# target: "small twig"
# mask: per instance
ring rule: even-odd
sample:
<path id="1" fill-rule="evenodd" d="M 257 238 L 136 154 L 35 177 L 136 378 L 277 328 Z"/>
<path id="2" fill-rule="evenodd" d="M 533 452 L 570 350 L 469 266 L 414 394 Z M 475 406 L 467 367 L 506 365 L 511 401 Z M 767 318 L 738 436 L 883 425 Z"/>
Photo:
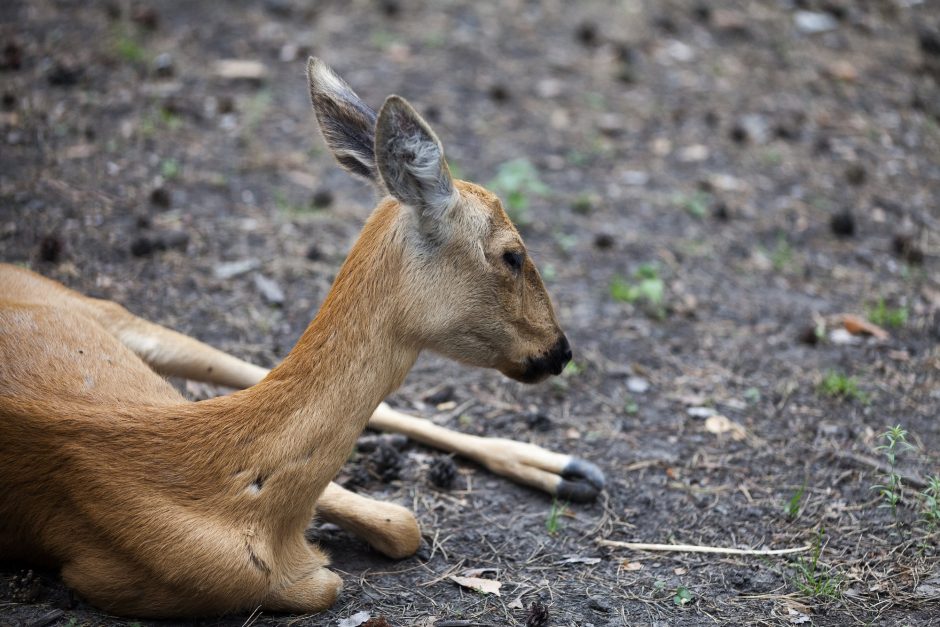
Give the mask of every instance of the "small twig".
<path id="1" fill-rule="evenodd" d="M 874 458 L 856 453 L 831 450 L 827 453 L 838 460 L 847 462 L 855 466 L 875 470 L 882 474 L 887 475 L 894 473 L 898 474 L 903 482 L 910 486 L 921 489 L 927 488 L 929 484 L 922 478 L 918 476 L 898 473 L 897 470 L 892 470 L 891 466 L 886 463 Z"/>
<path id="2" fill-rule="evenodd" d="M 808 545 L 800 547 L 784 549 L 739 549 L 696 545 L 636 543 L 600 539 L 596 541 L 599 545 L 637 550 L 671 552 L 704 553 L 738 555 L 779 555 L 800 552 L 808 550 L 813 547 Z"/>

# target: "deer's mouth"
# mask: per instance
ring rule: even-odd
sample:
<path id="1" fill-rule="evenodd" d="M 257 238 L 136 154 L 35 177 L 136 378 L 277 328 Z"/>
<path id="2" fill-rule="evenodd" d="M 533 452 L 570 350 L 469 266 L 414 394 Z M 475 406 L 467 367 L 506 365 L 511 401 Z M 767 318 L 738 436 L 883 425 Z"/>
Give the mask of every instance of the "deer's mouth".
<path id="1" fill-rule="evenodd" d="M 537 383 L 552 375 L 559 375 L 572 357 L 571 349 L 566 337 L 563 333 L 553 346 L 545 353 L 525 359 L 521 365 L 500 370 L 507 376 L 523 383 Z"/>

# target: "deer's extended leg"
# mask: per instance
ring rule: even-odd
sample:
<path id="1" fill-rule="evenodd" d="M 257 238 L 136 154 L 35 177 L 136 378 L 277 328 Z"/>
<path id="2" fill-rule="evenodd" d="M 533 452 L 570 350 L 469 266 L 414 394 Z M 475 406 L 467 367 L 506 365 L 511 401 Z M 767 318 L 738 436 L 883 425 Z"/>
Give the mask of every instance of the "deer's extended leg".
<path id="1" fill-rule="evenodd" d="M 605 481 L 602 471 L 594 464 L 572 456 L 556 453 L 531 444 L 506 439 L 482 437 L 459 433 L 434 424 L 428 420 L 399 412 L 382 402 L 370 419 L 369 428 L 403 434 L 419 442 L 445 451 L 457 453 L 479 463 L 495 473 L 569 501 L 584 502 L 594 500 L 603 489 Z M 240 388 L 250 387 L 264 378 L 268 371 L 213 348 L 197 340 L 134 316 L 121 307 L 106 301 L 96 301 L 101 308 L 98 315 L 107 318 L 106 328 L 113 329 L 117 338 L 159 373 Z M 352 523 L 355 512 L 369 510 L 365 507 L 342 510 L 339 516 L 347 523 L 335 522 L 370 541 L 373 533 L 371 523 L 363 522 Z M 373 544 L 381 552 L 393 556 L 385 547 Z M 326 510 L 321 510 L 325 517 L 330 517 Z M 361 535 L 356 528 L 367 530 Z"/>
<path id="2" fill-rule="evenodd" d="M 420 530 L 414 516 L 408 509 L 395 504 L 379 501 L 353 493 L 334 483 L 330 483 L 317 502 L 317 510 L 320 518 L 333 523 L 367 541 L 373 548 L 390 557 L 399 559 L 415 554 L 420 544 Z"/>
<path id="3" fill-rule="evenodd" d="M 419 442 L 440 449 L 457 453 L 481 464 L 494 473 L 505 476 L 520 483 L 540 489 L 564 500 L 583 502 L 594 500 L 603 489 L 605 481 L 602 471 L 594 464 L 571 456 L 553 452 L 535 445 L 507 439 L 482 437 L 456 432 L 437 425 L 428 420 L 399 412 L 382 402 L 369 420 L 369 428 L 403 434 Z"/>

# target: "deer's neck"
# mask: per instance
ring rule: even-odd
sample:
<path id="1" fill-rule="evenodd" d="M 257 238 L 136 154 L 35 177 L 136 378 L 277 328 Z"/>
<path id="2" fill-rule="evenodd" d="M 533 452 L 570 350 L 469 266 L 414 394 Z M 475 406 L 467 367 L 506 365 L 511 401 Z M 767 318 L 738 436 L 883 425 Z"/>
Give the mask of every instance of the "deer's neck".
<path id="1" fill-rule="evenodd" d="M 382 399 L 398 387 L 416 360 L 420 349 L 401 334 L 400 289 L 403 283 L 401 249 L 396 240 L 396 206 L 380 206 L 371 216 L 319 312 L 286 359 L 256 386 L 219 400 L 214 411 L 230 412 L 228 423 L 248 491 L 271 492 L 272 505 L 286 515 L 294 509 L 299 521 L 310 514 L 309 508 L 346 461 L 359 434 Z"/>

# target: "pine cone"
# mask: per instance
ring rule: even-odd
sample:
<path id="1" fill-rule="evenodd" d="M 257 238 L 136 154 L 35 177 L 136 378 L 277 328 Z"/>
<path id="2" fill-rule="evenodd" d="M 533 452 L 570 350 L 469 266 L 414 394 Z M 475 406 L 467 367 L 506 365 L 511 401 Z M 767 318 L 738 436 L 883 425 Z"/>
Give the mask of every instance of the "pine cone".
<path id="1" fill-rule="evenodd" d="M 547 606 L 540 601 L 536 600 L 531 603 L 528 609 L 525 621 L 525 627 L 548 627 L 550 623 L 550 616 Z"/>
<path id="2" fill-rule="evenodd" d="M 435 459 L 430 466 L 428 470 L 428 478 L 433 485 L 445 489 L 451 488 L 457 475 L 457 468 L 453 460 L 450 456 L 442 456 Z"/>

